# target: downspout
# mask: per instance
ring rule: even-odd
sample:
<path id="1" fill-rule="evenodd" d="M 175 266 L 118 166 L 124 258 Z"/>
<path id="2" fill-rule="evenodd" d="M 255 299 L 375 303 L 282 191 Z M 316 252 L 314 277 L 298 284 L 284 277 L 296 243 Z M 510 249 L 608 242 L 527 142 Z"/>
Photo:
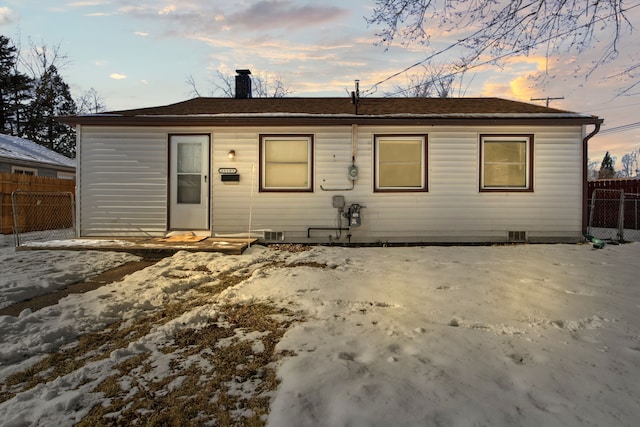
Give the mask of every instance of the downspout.
<path id="1" fill-rule="evenodd" d="M 74 199 L 75 201 L 75 233 L 76 237 L 80 237 L 80 204 L 81 173 L 81 153 L 82 125 L 77 124 L 76 129 L 76 182 Z"/>
<path id="2" fill-rule="evenodd" d="M 589 198 L 588 191 L 588 144 L 589 140 L 599 132 L 602 122 L 601 118 L 600 121 L 595 123 L 595 129 L 585 137 L 583 139 L 583 157 L 582 161 L 583 165 L 583 184 L 582 223 L 582 230 L 583 234 L 587 232 L 588 227 L 589 213 L 588 215 L 589 209 L 588 202 Z"/>

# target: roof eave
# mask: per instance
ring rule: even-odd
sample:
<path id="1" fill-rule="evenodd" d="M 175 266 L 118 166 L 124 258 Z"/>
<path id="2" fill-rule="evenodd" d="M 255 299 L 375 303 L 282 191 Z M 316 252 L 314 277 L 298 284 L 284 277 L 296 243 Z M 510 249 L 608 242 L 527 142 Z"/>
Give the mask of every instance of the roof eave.
<path id="1" fill-rule="evenodd" d="M 364 125 L 418 125 L 429 126 L 446 125 L 465 126 L 494 124 L 511 125 L 585 125 L 602 123 L 603 119 L 593 116 L 575 114 L 571 115 L 558 114 L 532 115 L 505 114 L 485 115 L 462 114 L 456 115 L 373 115 L 369 116 L 357 115 L 294 115 L 290 114 L 280 115 L 275 114 L 263 115 L 239 114 L 241 115 L 187 115 L 165 116 L 158 115 L 136 116 L 106 115 L 70 116 L 56 117 L 57 121 L 71 126 L 82 125 L 109 126 L 252 126 L 256 125 L 267 126 L 335 125 L 349 125 L 353 124 Z"/>
<path id="2" fill-rule="evenodd" d="M 76 167 L 74 166 L 64 165 L 60 164 L 34 160 L 28 160 L 20 158 L 16 158 L 8 156 L 0 156 L 0 161 L 26 167 L 46 168 L 66 172 L 76 172 Z"/>

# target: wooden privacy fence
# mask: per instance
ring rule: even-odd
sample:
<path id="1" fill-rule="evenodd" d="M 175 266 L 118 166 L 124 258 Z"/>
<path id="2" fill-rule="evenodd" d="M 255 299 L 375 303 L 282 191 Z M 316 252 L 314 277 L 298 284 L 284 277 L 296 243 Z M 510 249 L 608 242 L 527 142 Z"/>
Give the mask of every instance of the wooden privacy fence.
<path id="1" fill-rule="evenodd" d="M 14 191 L 37 192 L 69 192 L 75 195 L 75 180 L 33 176 L 28 175 L 0 173 L 0 194 L 1 202 L 0 207 L 1 221 L 0 234 L 9 234 L 13 233 L 13 221 L 12 198 L 11 196 Z M 51 223 L 51 218 L 42 218 L 43 224 L 38 228 L 43 229 L 47 229 Z"/>
<path id="2" fill-rule="evenodd" d="M 595 189 L 622 190 L 626 193 L 639 194 L 640 192 L 640 179 L 634 178 L 636 179 L 606 179 L 591 181 L 588 182 L 589 198 Z"/>

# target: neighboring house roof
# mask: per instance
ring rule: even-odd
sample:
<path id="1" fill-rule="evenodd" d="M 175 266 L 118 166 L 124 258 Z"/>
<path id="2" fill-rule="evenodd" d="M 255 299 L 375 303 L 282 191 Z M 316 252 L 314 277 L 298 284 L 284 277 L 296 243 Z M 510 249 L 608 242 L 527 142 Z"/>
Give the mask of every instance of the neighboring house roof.
<path id="1" fill-rule="evenodd" d="M 513 124 L 540 121 L 547 123 L 595 124 L 603 122 L 599 117 L 550 108 L 532 104 L 498 98 L 360 98 L 356 106 L 350 98 L 251 98 L 247 99 L 225 98 L 207 98 L 202 97 L 164 106 L 117 111 L 89 115 L 58 117 L 59 121 L 69 124 L 157 125 L 164 124 L 206 124 L 231 125 L 281 122 L 285 124 L 336 123 L 368 123 L 372 124 L 389 122 L 411 124 L 427 124 L 483 122 L 508 121 Z"/>
<path id="2" fill-rule="evenodd" d="M 58 169 L 74 171 L 76 167 L 76 161 L 32 141 L 10 135 L 0 134 L 0 159 L 11 163 L 15 163 L 25 165 L 45 166 L 54 169 Z"/>

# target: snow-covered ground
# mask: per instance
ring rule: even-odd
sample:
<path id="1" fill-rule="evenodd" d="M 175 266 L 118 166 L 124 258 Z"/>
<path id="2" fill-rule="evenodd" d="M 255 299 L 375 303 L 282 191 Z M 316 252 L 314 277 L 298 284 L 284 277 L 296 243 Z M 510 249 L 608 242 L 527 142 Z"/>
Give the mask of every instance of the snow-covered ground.
<path id="1" fill-rule="evenodd" d="M 99 273 L 129 261 L 139 260 L 140 258 L 126 253 L 87 251 L 34 251 L 27 254 L 23 252 L 16 252 L 13 247 L 13 237 L 9 235 L 0 235 L 0 266 L 2 266 L 2 274 L 0 278 L 0 308 L 6 307 L 14 303 L 52 292 L 67 285 L 86 279 Z"/>
<path id="2" fill-rule="evenodd" d="M 478 425 L 503 426 L 626 426 L 637 425 L 640 405 L 640 243 L 594 249 L 589 245 L 540 245 L 465 247 L 359 248 L 317 247 L 299 253 L 254 246 L 241 256 L 180 252 L 118 282 L 84 294 L 67 296 L 56 305 L 16 317 L 0 317 L 0 401 L 0 425 L 71 425 L 88 415 L 92 407 L 112 406 L 117 397 L 144 389 L 148 399 L 160 398 L 188 385 L 188 376 L 171 376 L 180 369 L 200 367 L 198 384 L 207 384 L 208 360 L 230 340 L 248 341 L 252 358 L 265 351 L 264 333 L 236 330 L 235 335 L 188 355 L 176 343 L 190 331 L 204 330 L 214 323 L 219 330 L 231 321 L 223 306 L 271 304 L 295 314 L 300 321 L 291 325 L 276 347 L 284 355 L 275 365 L 280 384 L 270 393 L 269 426 L 467 426 Z M 57 376 L 40 371 L 41 381 L 31 388 L 16 388 L 7 380 L 44 360 L 50 351 L 73 351 L 80 336 L 117 324 L 121 330 L 162 307 L 177 306 L 187 300 L 191 305 L 172 320 L 128 336 L 128 345 L 109 350 L 108 357 L 90 359 Z M 3 271 L 0 284 L 11 271 L 12 282 L 38 283 L 23 267 L 33 252 L 6 255 L 13 248 L 0 248 Z M 56 281 L 55 265 L 61 277 L 76 255 L 44 251 L 36 266 L 52 272 L 47 280 Z M 116 370 L 139 355 L 145 368 L 116 378 L 115 392 L 104 386 Z M 263 375 L 255 374 L 250 382 L 229 381 L 236 394 L 256 392 Z M 224 277 L 237 279 L 220 293 L 201 291 Z M 133 403 L 107 415 L 115 419 L 136 407 Z M 234 408 L 236 422 L 252 410 L 245 408 Z M 150 387 L 167 380 L 161 391 Z M 189 348 L 197 348 L 198 340 L 190 340 Z M 214 389 L 210 401 L 219 400 Z M 140 408 L 139 417 L 150 415 Z"/>

